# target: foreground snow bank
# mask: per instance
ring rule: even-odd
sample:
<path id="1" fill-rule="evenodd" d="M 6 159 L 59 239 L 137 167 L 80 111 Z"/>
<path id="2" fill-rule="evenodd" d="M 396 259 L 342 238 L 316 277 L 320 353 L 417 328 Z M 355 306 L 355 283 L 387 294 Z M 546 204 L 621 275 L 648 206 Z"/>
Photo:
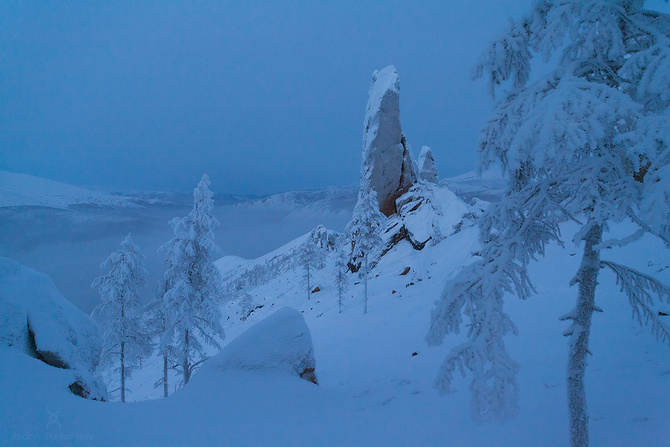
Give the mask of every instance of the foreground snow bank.
<path id="1" fill-rule="evenodd" d="M 60 294 L 50 277 L 22 265 L 8 258 L 0 258 L 0 345 L 20 351 L 55 367 L 73 370 L 75 374 L 70 390 L 76 394 L 97 399 L 104 398 L 106 394 L 105 388 L 93 375 L 100 353 L 100 336 L 97 324 L 87 315 L 82 312 Z"/>
<path id="2" fill-rule="evenodd" d="M 289 307 L 284 307 L 269 316 L 256 324 L 243 333 L 226 347 L 221 353 L 206 362 L 199 374 L 209 370 L 231 369 L 248 370 L 279 370 L 297 375 L 316 384 L 314 351 L 310 332 L 301 313 Z"/>

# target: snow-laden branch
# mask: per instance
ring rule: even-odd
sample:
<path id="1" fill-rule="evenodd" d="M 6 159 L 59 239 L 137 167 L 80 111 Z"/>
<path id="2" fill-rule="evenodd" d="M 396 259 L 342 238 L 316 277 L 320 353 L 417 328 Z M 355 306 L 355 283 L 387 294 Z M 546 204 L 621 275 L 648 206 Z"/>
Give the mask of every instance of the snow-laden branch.
<path id="1" fill-rule="evenodd" d="M 633 313 L 633 317 L 642 325 L 650 324 L 652 334 L 656 336 L 658 340 L 666 342 L 670 344 L 670 327 L 663 321 L 659 317 L 659 313 L 653 306 L 660 302 L 670 304 L 670 288 L 654 278 L 650 276 L 625 266 L 609 261 L 601 261 L 601 266 L 606 267 L 613 271 L 616 276 L 617 285 L 619 285 L 622 292 L 628 297 Z"/>

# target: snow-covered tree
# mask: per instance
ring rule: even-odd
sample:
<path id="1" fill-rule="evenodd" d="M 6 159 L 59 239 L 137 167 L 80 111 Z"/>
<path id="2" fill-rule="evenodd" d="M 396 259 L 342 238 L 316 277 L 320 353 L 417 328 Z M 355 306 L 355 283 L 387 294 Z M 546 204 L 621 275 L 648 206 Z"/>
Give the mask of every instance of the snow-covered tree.
<path id="1" fill-rule="evenodd" d="M 120 374 L 120 391 L 121 403 L 126 401 L 126 379 L 130 377 L 133 370 L 138 368 L 142 357 L 150 355 L 153 348 L 151 340 L 144 327 L 141 311 L 142 304 L 138 289 L 145 283 L 147 272 L 143 266 L 143 256 L 138 246 L 132 242 L 130 233 L 122 242 L 120 249 L 110 255 L 100 266 L 108 273 L 95 279 L 91 286 L 99 292 L 102 302 L 94 311 L 102 320 L 103 347 L 100 366 L 111 367 Z"/>
<path id="2" fill-rule="evenodd" d="M 241 314 L 242 314 L 241 320 L 246 321 L 251 312 L 254 310 L 253 298 L 251 294 L 245 291 L 241 291 L 240 294 L 240 302 L 239 302 Z"/>
<path id="3" fill-rule="evenodd" d="M 304 270 L 304 278 L 306 286 L 308 300 L 311 299 L 311 294 L 312 290 L 311 283 L 312 274 L 314 270 L 323 268 L 327 247 L 326 248 L 327 238 L 327 230 L 321 224 L 311 231 L 309 235 L 301 247 L 298 255 L 300 264 Z"/>
<path id="4" fill-rule="evenodd" d="M 337 255 L 335 265 L 335 285 L 337 290 L 338 296 L 338 312 L 341 313 L 342 311 L 342 305 L 343 295 L 347 292 L 348 288 L 348 280 L 346 274 L 348 267 L 347 263 L 348 259 L 347 253 L 342 249 L 337 250 Z"/>
<path id="5" fill-rule="evenodd" d="M 299 255 L 300 263 L 304 270 L 304 279 L 306 287 L 308 301 L 311 298 L 311 276 L 317 262 L 317 248 L 314 237 L 314 232 L 312 231 L 301 247 Z"/>
<path id="6" fill-rule="evenodd" d="M 379 210 L 376 194 L 375 190 L 371 190 L 367 193 L 361 192 L 358 202 L 354 210 L 352 219 L 347 226 L 346 232 L 351 241 L 352 247 L 352 255 L 355 260 L 361 259 L 361 265 L 360 274 L 363 280 L 364 286 L 364 313 L 367 313 L 368 307 L 368 279 L 370 268 L 370 259 L 381 245 L 382 241 L 380 233 L 386 218 Z"/>
<path id="7" fill-rule="evenodd" d="M 572 241 L 583 246 L 582 262 L 571 284 L 578 285 L 576 307 L 562 318 L 573 321 L 569 328 L 568 393 L 572 446 L 588 446 L 588 419 L 584 383 L 592 314 L 599 310 L 594 299 L 600 268 L 612 269 L 638 320 L 650 323 L 653 334 L 665 341 L 670 341 L 670 328 L 660 320 L 654 307 L 659 300 L 670 301 L 670 290 L 652 277 L 602 258 L 610 247 L 627 245 L 647 232 L 670 244 L 670 87 L 670 16 L 642 9 L 642 0 L 539 0 L 522 20 L 511 23 L 506 33 L 489 47 L 478 67 L 477 75 L 489 77 L 491 92 L 501 96 L 493 116 L 483 132 L 480 153 L 480 170 L 499 162 L 509 178 L 507 191 L 501 202 L 492 206 L 480 220 L 480 257 L 446 285 L 441 300 L 432 313 L 432 324 L 427 338 L 430 344 L 440 344 L 447 333 L 459 332 L 464 312 L 468 319 L 468 341 L 450 351 L 440 371 L 437 386 L 448 391 L 455 369 L 472 372 L 473 412 L 503 418 L 515 411 L 518 365 L 508 356 L 502 337 L 517 330 L 503 308 L 504 293 L 512 293 L 525 300 L 534 290 L 527 271 L 527 264 L 543 253 L 548 242 L 561 243 L 559 224 L 569 219 L 580 225 Z M 603 238 L 612 224 L 629 221 L 638 227 L 629 237 L 619 240 Z M 544 77 L 530 79 L 531 59 L 541 54 L 549 71 Z"/>
<path id="8" fill-rule="evenodd" d="M 224 338 L 220 307 L 223 297 L 223 286 L 220 274 L 213 262 L 221 251 L 215 243 L 213 230 L 218 224 L 218 220 L 211 214 L 213 207 L 212 193 L 208 187 L 210 183 L 207 174 L 203 176 L 194 192 L 194 208 L 185 218 L 174 218 L 170 222 L 174 232 L 174 238 L 160 248 L 166 255 L 163 278 L 159 287 L 161 295 L 160 312 L 164 319 L 165 328 L 161 336 L 160 349 L 165 353 L 170 352 L 179 362 L 184 384 L 187 384 L 193 371 L 206 357 L 205 347 L 202 342 L 220 349 L 219 340 Z"/>

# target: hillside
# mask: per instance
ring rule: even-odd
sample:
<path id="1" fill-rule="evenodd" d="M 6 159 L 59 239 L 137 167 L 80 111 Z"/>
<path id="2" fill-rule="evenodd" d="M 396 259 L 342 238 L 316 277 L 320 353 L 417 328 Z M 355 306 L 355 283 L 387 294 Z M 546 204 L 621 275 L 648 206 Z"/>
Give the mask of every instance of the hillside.
<path id="1" fill-rule="evenodd" d="M 579 263 L 578 249 L 567 243 L 565 248 L 550 246 L 546 257 L 530 267 L 539 293 L 525 303 L 509 296 L 506 306 L 520 333 L 507 339 L 510 354 L 522 365 L 519 380 L 521 395 L 518 417 L 506 423 L 472 421 L 467 381 L 459 381 L 452 395 L 440 396 L 432 384 L 444 356 L 459 337 L 449 338 L 442 347 L 428 348 L 424 340 L 432 307 L 446 280 L 470 261 L 478 248 L 476 226 L 461 225 L 461 231 L 443 232 L 445 239 L 418 252 L 406 241 L 399 242 L 374 266 L 369 284 L 369 314 L 363 315 L 362 286 L 357 275 L 349 275 L 350 287 L 340 314 L 333 282 L 333 252 L 313 274 L 313 287 L 320 287 L 308 302 L 301 268 L 293 259 L 306 235 L 254 260 L 226 257 L 217 262 L 229 285 L 255 269 L 262 279 L 244 289 L 253 295 L 256 310 L 243 322 L 238 301 L 225 304 L 226 344 L 281 307 L 289 306 L 301 312 L 311 332 L 319 387 L 278 372 L 209 370 L 201 376 L 197 372 L 191 384 L 164 400 L 151 384 L 160 376 L 161 360 L 152 358 L 133 376 L 131 400 L 144 401 L 128 404 L 90 402 L 53 389 L 55 374 L 31 359 L 4 352 L 0 394 L 6 397 L 0 411 L 4 446 L 31 437 L 56 443 L 110 445 L 126 444 L 207 445 L 372 445 L 536 446 L 568 444 L 568 423 L 565 386 L 567 346 L 561 334 L 567 325 L 557 319 L 574 305 L 576 291 L 567 285 Z M 618 290 L 611 275 L 603 274 L 597 300 L 604 313 L 595 315 L 587 380 L 593 445 L 667 446 L 667 422 L 670 418 L 670 359 L 667 346 L 657 343 L 647 329 L 632 321 L 626 299 Z M 623 249 L 611 250 L 608 259 L 620 260 L 670 283 L 670 255 L 649 237 Z M 466 205 L 445 191 L 439 221 L 445 226 L 460 221 Z M 52 412 L 60 408 L 56 426 L 44 408 Z M 575 228 L 565 225 L 562 232 L 568 241 Z M 625 234 L 623 226 L 612 231 Z"/>
<path id="2" fill-rule="evenodd" d="M 4 171 L 0 171 L 0 207 L 22 207 L 27 206 L 63 209 L 69 209 L 74 206 L 83 205 L 92 205 L 100 207 L 119 208 L 129 208 L 138 206 L 127 197 L 106 194 L 67 184 L 28 175 Z"/>

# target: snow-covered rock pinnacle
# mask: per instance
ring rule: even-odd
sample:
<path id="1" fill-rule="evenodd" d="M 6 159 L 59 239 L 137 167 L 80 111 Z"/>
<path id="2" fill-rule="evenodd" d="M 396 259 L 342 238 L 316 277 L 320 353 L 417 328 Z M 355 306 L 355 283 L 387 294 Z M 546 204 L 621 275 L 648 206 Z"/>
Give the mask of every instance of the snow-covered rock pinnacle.
<path id="1" fill-rule="evenodd" d="M 402 133 L 399 114 L 399 81 L 395 67 L 391 65 L 379 71 L 374 72 L 369 94 L 364 123 L 363 144 L 363 157 L 361 169 L 361 196 L 375 189 L 381 212 L 388 216 L 395 212 L 395 200 L 409 189 L 417 180 L 417 170 L 411 155 L 411 150 Z"/>
<path id="2" fill-rule="evenodd" d="M 419 178 L 426 181 L 433 183 L 437 183 L 438 179 L 438 172 L 434 164 L 434 159 L 431 148 L 427 146 L 423 146 L 420 153 L 418 161 L 419 174 Z"/>

